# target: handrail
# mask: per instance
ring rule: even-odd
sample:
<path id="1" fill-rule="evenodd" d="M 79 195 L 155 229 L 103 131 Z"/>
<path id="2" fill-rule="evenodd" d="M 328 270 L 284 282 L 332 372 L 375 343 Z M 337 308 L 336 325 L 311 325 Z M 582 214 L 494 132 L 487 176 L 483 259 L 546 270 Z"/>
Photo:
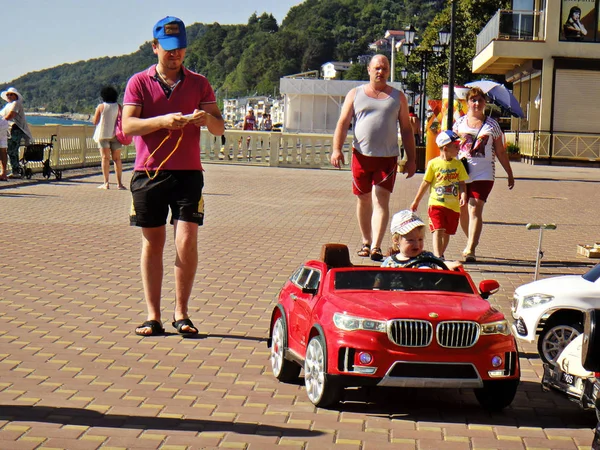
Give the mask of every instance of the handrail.
<path id="1" fill-rule="evenodd" d="M 225 133 L 226 143 L 222 145 L 220 136 L 214 136 L 204 129 L 201 134 L 202 161 L 206 163 L 221 163 L 281 167 L 316 168 L 331 168 L 330 159 L 333 138 L 332 134 L 291 133 L 233 130 L 228 129 Z M 553 132 L 542 130 L 529 132 L 505 132 L 507 142 L 518 143 L 521 155 L 534 159 L 546 160 L 559 159 L 581 161 L 600 161 L 600 134 L 588 133 Z M 45 125 L 43 126 L 30 126 L 35 142 L 50 142 L 52 135 L 56 135 L 51 156 L 51 166 L 57 170 L 100 166 L 101 158 L 96 144 L 92 138 L 95 126 L 87 125 Z M 135 161 L 135 150 L 133 145 L 123 147 L 122 160 L 126 162 Z M 343 149 L 346 162 L 344 169 L 349 169 L 352 136 L 348 135 Z M 35 172 L 42 172 L 42 163 L 35 161 L 27 165 Z"/>

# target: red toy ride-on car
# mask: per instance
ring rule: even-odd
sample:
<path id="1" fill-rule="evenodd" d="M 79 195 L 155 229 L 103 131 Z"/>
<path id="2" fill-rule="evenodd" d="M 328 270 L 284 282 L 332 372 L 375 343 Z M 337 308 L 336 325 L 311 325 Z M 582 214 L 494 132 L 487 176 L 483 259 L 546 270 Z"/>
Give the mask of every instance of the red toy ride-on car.
<path id="1" fill-rule="evenodd" d="M 340 244 L 324 244 L 320 260 L 309 260 L 296 269 L 280 291 L 278 302 L 272 313 L 269 344 L 271 351 L 270 359 L 273 373 L 281 382 L 296 381 L 303 369 L 307 394 L 313 405 L 325 407 L 340 401 L 345 387 L 382 386 L 434 388 L 473 388 L 478 401 L 486 410 L 501 410 L 512 403 L 521 377 L 516 343 L 506 318 L 485 299 L 500 287 L 495 280 L 485 280 L 480 283 L 478 292 L 470 276 L 465 271 L 450 271 L 438 260 L 438 268 L 427 270 L 415 268 L 386 268 L 351 265 L 347 246 Z"/>

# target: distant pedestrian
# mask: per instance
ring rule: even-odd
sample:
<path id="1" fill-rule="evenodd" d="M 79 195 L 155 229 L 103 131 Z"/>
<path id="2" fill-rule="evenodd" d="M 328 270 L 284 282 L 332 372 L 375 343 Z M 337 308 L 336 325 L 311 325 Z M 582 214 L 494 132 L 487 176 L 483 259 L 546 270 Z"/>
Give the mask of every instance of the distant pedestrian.
<path id="1" fill-rule="evenodd" d="M 93 124 L 97 126 L 94 135 L 94 139 L 98 144 L 102 160 L 101 165 L 103 177 L 103 184 L 97 187 L 100 189 L 109 189 L 110 158 L 114 165 L 117 182 L 117 188 L 121 190 L 126 190 L 126 188 L 122 183 L 122 177 L 121 144 L 115 136 L 115 124 L 122 105 L 117 104 L 118 92 L 113 86 L 107 86 L 102 89 L 100 94 L 103 102 L 97 106 L 93 119 Z"/>
<path id="2" fill-rule="evenodd" d="M 268 113 L 264 115 L 264 118 L 262 124 L 262 130 L 267 131 L 272 131 L 272 121 L 270 115 Z"/>
<path id="3" fill-rule="evenodd" d="M 466 193 L 465 182 L 469 177 L 462 163 L 456 157 L 458 153 L 460 139 L 458 135 L 451 130 L 441 131 L 436 140 L 441 155 L 429 161 L 422 182 L 410 207 L 411 211 L 416 211 L 423 196 L 429 191 L 428 211 L 429 221 L 429 228 L 433 235 L 433 252 L 437 258 L 443 258 L 451 236 L 455 234 L 459 224 L 460 208 L 466 204 Z"/>
<path id="4" fill-rule="evenodd" d="M 410 105 L 409 108 L 409 116 L 414 137 L 415 141 L 415 145 L 419 146 L 423 144 L 421 144 L 421 126 L 419 118 L 417 114 L 415 113 L 414 106 Z"/>
<path id="5" fill-rule="evenodd" d="M 7 166 L 8 162 L 7 151 L 9 130 L 9 126 L 8 122 L 4 117 L 0 115 L 0 181 L 7 181 Z"/>
<path id="6" fill-rule="evenodd" d="M 179 334 L 196 335 L 198 330 L 189 317 L 188 307 L 198 263 L 198 226 L 203 224 L 204 202 L 202 194 L 204 183 L 203 170 L 200 158 L 200 128 L 205 126 L 212 135 L 219 136 L 224 134 L 224 122 L 217 104 L 213 89 L 205 77 L 183 67 L 187 44 L 185 25 L 179 18 L 168 16 L 156 23 L 153 30 L 152 48 L 158 59 L 158 63 L 135 75 L 128 81 L 124 97 L 123 132 L 135 137 L 136 159 L 131 185 L 133 201 L 130 219 L 132 225 L 142 227 L 141 273 L 147 310 L 147 320 L 134 330 L 138 335 L 147 336 L 162 334 L 164 330 L 161 320 L 161 293 L 163 277 L 163 254 L 166 241 L 166 222 L 169 211 L 174 229 L 175 255 L 175 305 L 172 324 Z"/>
<path id="7" fill-rule="evenodd" d="M 467 183 L 467 204 L 461 207 L 460 221 L 461 227 L 468 239 L 467 244 L 462 254 L 465 262 L 476 262 L 475 250 L 479 243 L 483 227 L 483 208 L 494 185 L 495 175 L 496 157 L 508 175 L 508 188 L 513 189 L 515 182 L 505 146 L 504 135 L 498 123 L 490 117 L 485 117 L 486 96 L 480 88 L 474 86 L 467 94 L 468 109 L 467 114 L 459 118 L 454 124 L 453 129 L 462 139 L 458 158 L 465 159 L 469 176 Z"/>
<path id="8" fill-rule="evenodd" d="M 342 151 L 351 122 L 354 121 L 354 138 L 352 144 L 352 175 L 353 191 L 357 199 L 357 217 L 362 237 L 362 245 L 357 254 L 362 257 L 369 257 L 375 261 L 381 261 L 383 257 L 381 246 L 389 218 L 389 202 L 395 183 L 399 152 L 398 137 L 398 125 L 407 157 L 403 171 L 409 178 L 413 176 L 416 170 L 414 137 L 409 118 L 407 99 L 403 93 L 386 84 L 391 69 L 387 57 L 379 54 L 374 56 L 369 63 L 368 70 L 370 81 L 349 91 L 345 99 L 333 138 L 332 152 L 330 159 L 332 166 L 339 168 L 345 161 Z"/>
<path id="9" fill-rule="evenodd" d="M 0 93 L 0 97 L 8 102 L 0 112 L 0 113 L 8 122 L 10 127 L 9 130 L 10 136 L 8 140 L 7 151 L 11 166 L 11 173 L 7 178 L 22 178 L 22 170 L 19 161 L 19 149 L 23 139 L 26 146 L 33 137 L 28 126 L 24 110 L 22 95 L 13 87 L 11 87 Z"/>
<path id="10" fill-rule="evenodd" d="M 242 129 L 248 131 L 253 131 L 257 129 L 256 116 L 255 118 L 253 107 L 248 107 L 248 111 L 244 119 Z M 249 135 L 246 140 L 247 152 L 247 157 L 249 161 L 251 158 L 251 151 L 250 146 L 251 138 Z M 241 145 L 241 138 L 240 143 Z"/>

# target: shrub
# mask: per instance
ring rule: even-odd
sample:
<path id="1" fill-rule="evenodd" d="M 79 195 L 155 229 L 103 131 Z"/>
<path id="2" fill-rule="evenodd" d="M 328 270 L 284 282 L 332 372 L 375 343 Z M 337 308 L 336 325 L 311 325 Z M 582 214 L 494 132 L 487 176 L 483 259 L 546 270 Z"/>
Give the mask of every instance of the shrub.
<path id="1" fill-rule="evenodd" d="M 518 154 L 520 153 L 520 149 L 518 145 L 513 143 L 508 143 L 506 147 L 507 153 L 510 154 Z"/>

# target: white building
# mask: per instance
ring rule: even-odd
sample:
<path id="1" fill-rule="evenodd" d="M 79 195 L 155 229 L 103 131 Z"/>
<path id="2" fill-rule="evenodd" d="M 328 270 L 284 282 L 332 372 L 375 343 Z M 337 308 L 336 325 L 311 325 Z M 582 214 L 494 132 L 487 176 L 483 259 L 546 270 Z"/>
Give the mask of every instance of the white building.
<path id="1" fill-rule="evenodd" d="M 323 79 L 327 80 L 340 79 L 342 72 L 349 70 L 353 63 L 345 62 L 327 62 L 321 66 L 321 70 Z"/>
<path id="2" fill-rule="evenodd" d="M 345 97 L 352 88 L 366 83 L 367 81 L 298 79 L 294 78 L 281 78 L 280 83 L 280 91 L 284 96 L 285 117 L 284 122 L 284 131 L 288 132 L 332 134 L 335 129 Z M 401 90 L 401 83 L 387 83 L 397 89 Z"/>

